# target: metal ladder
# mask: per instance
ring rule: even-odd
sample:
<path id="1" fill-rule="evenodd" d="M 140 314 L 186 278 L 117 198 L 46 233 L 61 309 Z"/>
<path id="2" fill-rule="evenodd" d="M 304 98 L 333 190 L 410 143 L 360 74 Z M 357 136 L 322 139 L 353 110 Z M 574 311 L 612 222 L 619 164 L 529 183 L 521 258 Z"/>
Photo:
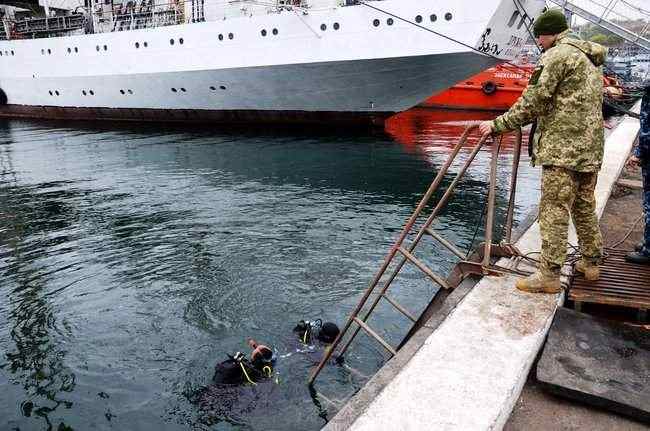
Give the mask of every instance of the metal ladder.
<path id="1" fill-rule="evenodd" d="M 561 7 L 566 11 L 579 16 L 584 19 L 620 37 L 626 41 L 650 52 L 650 40 L 645 36 L 650 30 L 650 24 L 646 24 L 638 34 L 626 29 L 610 20 L 605 17 L 612 12 L 620 0 L 609 0 L 604 9 L 603 13 L 599 16 L 585 9 L 574 4 L 567 0 L 549 0 L 553 3 Z M 590 2 L 599 7 L 604 6 L 592 1 Z"/>
<path id="2" fill-rule="evenodd" d="M 338 353 L 339 358 L 343 356 L 361 329 L 386 349 L 391 356 L 395 356 L 427 312 L 429 307 L 417 318 L 394 299 L 387 295 L 388 289 L 407 262 L 415 266 L 440 288 L 429 305 L 430 308 L 439 292 L 447 292 L 454 288 L 468 275 L 499 275 L 518 271 L 491 264 L 491 258 L 499 256 L 521 255 L 510 243 L 511 240 L 518 169 L 522 144 L 522 135 L 520 130 L 516 132 L 510 187 L 510 193 L 506 219 L 504 243 L 492 244 L 495 207 L 498 159 L 501 146 L 501 137 L 492 144 L 487 213 L 485 225 L 485 242 L 477 261 L 470 261 L 462 251 L 431 228 L 432 224 L 452 196 L 456 187 L 488 139 L 487 135 L 481 138 L 473 148 L 453 180 L 443 194 L 409 246 L 404 244 L 408 235 L 413 232 L 416 222 L 431 199 L 440 186 L 450 167 L 467 141 L 471 132 L 477 128 L 479 124 L 473 124 L 467 127 L 411 216 L 385 258 L 382 264 L 340 333 L 317 366 L 310 375 L 308 382 L 311 385 L 342 342 L 348 332 L 353 332 Z M 376 307 L 382 299 L 391 305 L 411 322 L 412 326 L 405 339 L 398 347 L 393 347 L 368 324 L 368 320 Z M 429 236 L 453 253 L 460 261 L 450 277 L 446 278 L 431 269 L 415 255 L 415 249 L 425 235 Z M 400 261 L 380 288 L 380 281 L 391 265 L 396 259 Z M 371 296 L 378 289 L 378 293 L 365 313 L 362 313 Z"/>

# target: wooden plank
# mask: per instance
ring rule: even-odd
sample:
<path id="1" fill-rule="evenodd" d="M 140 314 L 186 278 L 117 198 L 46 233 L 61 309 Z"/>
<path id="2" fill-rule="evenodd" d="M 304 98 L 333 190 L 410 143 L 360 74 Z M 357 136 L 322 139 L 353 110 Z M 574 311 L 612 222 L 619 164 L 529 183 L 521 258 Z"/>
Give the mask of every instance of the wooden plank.
<path id="1" fill-rule="evenodd" d="M 357 317 L 354 317 L 354 321 L 369 335 L 375 339 L 378 342 L 387 350 L 393 355 L 397 355 L 397 351 L 381 337 L 371 328 L 367 324 Z"/>

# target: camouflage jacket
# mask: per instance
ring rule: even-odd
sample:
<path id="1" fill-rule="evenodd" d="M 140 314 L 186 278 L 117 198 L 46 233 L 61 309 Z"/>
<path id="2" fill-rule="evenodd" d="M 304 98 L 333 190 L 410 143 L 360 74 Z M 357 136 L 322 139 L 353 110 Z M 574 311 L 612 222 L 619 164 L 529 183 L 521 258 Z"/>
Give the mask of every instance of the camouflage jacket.
<path id="1" fill-rule="evenodd" d="M 601 66 L 605 62 L 606 49 L 600 45 L 571 38 L 568 30 L 561 34 L 555 44 L 542 55 L 526 90 L 509 111 L 494 120 L 494 130 L 499 133 L 517 128 L 537 120 L 537 127 L 533 139 L 534 150 L 533 164 L 562 167 L 581 172 L 595 172 L 599 170 L 602 163 L 604 147 L 604 133 L 602 112 L 603 92 L 603 82 Z"/>

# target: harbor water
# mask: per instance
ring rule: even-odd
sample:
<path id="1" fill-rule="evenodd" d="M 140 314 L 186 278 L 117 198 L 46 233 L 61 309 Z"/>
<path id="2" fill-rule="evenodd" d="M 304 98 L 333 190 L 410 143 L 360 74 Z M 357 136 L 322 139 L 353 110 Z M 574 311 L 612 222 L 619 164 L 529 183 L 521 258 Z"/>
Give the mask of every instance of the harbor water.
<path id="1" fill-rule="evenodd" d="M 336 412 L 336 403 L 356 392 L 387 359 L 382 347 L 361 335 L 346 358 L 347 366 L 329 365 L 317 380 L 318 396 L 306 386 L 307 376 L 321 352 L 300 344 L 291 331 L 298 320 L 319 318 L 343 324 L 469 119 L 482 118 L 469 113 L 414 110 L 390 120 L 384 132 L 242 130 L 105 124 L 4 121 L 0 122 L 0 430 L 318 430 Z M 490 154 L 488 147 L 480 155 L 435 227 L 464 251 L 481 241 Z M 275 378 L 254 386 L 219 388 L 209 386 L 215 364 L 236 351 L 247 352 L 247 336 L 274 347 L 277 358 Z M 408 268 L 394 285 L 392 296 L 416 315 L 425 307 L 437 288 L 418 269 Z M 534 207 L 539 195 L 539 170 L 530 167 L 525 153 L 521 165 L 516 220 L 519 224 Z M 396 346 L 408 329 L 408 323 L 393 310 L 382 306 L 370 323 Z M 500 159 L 496 221 L 503 224 L 512 156 L 512 139 L 506 139 Z M 447 272 L 456 260 L 426 238 L 416 254 L 436 271 Z"/>

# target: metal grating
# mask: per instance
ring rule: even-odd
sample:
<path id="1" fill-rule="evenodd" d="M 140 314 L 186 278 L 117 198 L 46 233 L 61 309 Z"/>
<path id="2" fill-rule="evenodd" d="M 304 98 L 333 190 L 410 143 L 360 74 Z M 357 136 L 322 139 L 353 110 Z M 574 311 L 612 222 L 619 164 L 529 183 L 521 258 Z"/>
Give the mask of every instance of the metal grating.
<path id="1" fill-rule="evenodd" d="M 625 262 L 626 251 L 606 249 L 607 256 L 601 268 L 601 275 L 599 281 L 587 281 L 579 274 L 574 271 L 569 292 L 568 298 L 576 302 L 604 304 L 621 306 L 644 310 L 650 309 L 650 265 L 641 265 Z"/>

